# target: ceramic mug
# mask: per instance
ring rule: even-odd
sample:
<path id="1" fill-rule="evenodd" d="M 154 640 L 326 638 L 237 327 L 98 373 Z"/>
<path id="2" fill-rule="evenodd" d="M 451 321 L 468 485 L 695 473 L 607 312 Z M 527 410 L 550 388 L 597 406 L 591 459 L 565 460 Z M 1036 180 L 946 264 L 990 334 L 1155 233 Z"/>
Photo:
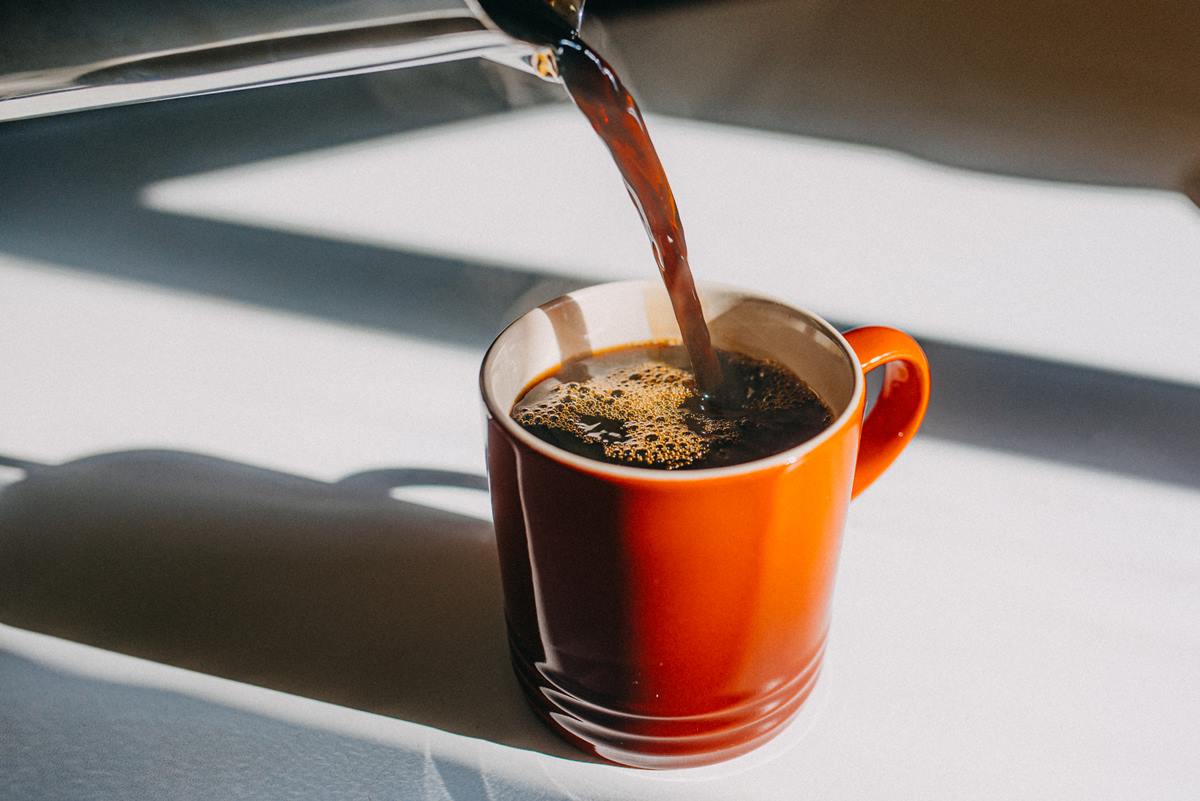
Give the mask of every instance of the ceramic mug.
<path id="1" fill-rule="evenodd" d="M 869 326 L 842 334 L 818 316 L 753 293 L 710 284 L 698 289 L 715 345 L 782 364 L 804 379 L 833 410 L 835 421 L 812 440 L 767 457 L 723 468 L 669 471 L 608 464 L 574 455 L 536 438 L 516 424 L 508 413 L 526 388 L 567 359 L 624 345 L 679 340 L 679 331 L 660 283 L 624 282 L 580 289 L 525 314 L 499 335 L 482 361 L 481 388 L 487 419 L 489 476 L 511 654 L 516 674 L 533 708 L 554 730 L 588 752 L 621 764 L 645 767 L 678 767 L 716 762 L 745 752 L 774 735 L 796 713 L 816 682 L 823 654 L 844 517 L 850 500 L 875 480 L 910 441 L 922 420 L 929 396 L 929 365 L 916 341 L 896 329 Z M 866 372 L 884 367 L 881 393 L 864 421 Z"/>

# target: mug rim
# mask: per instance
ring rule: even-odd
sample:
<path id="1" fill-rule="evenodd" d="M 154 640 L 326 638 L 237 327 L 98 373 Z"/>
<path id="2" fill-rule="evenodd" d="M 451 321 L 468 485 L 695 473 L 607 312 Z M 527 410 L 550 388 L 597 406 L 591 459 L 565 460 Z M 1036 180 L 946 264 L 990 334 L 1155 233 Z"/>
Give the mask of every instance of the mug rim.
<path id="1" fill-rule="evenodd" d="M 849 401 L 833 422 L 814 437 L 785 450 L 749 461 L 727 466 L 681 470 L 669 470 L 613 464 L 577 455 L 534 436 L 515 422 L 507 412 L 499 410 L 487 387 L 487 372 L 498 343 L 517 324 L 547 306 L 584 292 L 621 287 L 656 288 L 666 292 L 661 281 L 634 279 L 590 285 L 565 293 L 521 314 L 497 334 L 483 356 L 479 373 L 479 389 L 486 411 L 507 434 L 545 456 L 574 469 L 615 479 L 665 483 L 708 480 L 751 474 L 763 470 L 794 464 L 835 436 L 846 426 L 858 408 L 865 390 L 865 380 L 860 360 L 842 333 L 822 317 L 806 309 L 763 294 L 720 282 L 701 281 L 696 283 L 697 291 L 717 291 L 777 304 L 806 318 L 838 345 L 851 364 L 854 384 Z"/>

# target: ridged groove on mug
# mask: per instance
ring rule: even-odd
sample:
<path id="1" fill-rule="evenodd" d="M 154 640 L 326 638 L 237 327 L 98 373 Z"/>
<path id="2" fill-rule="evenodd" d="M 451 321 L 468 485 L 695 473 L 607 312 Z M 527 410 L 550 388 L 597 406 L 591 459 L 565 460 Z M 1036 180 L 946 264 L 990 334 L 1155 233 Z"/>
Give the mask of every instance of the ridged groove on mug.
<path id="1" fill-rule="evenodd" d="M 680 716 L 655 716 L 624 712 L 583 700 L 564 690 L 525 659 L 510 640 L 514 670 L 528 699 L 537 712 L 563 735 L 583 748 L 611 761 L 633 766 L 653 768 L 681 767 L 711 763 L 742 754 L 773 736 L 797 711 L 812 689 L 819 675 L 825 644 L 823 640 L 813 656 L 796 676 L 767 694 L 711 713 Z"/>

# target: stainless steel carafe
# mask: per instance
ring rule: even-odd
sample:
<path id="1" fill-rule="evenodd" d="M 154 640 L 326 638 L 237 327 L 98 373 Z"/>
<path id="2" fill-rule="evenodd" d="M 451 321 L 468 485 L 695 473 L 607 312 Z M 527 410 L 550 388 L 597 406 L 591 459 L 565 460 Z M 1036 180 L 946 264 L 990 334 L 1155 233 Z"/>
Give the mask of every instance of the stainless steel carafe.
<path id="1" fill-rule="evenodd" d="M 483 57 L 548 76 L 546 69 L 538 70 L 540 48 L 532 44 L 522 19 L 544 17 L 549 8 L 568 30 L 579 28 L 583 0 L 253 0 L 17 0 L 0 8 L 0 121 L 85 109 L 397 68 L 462 58 Z"/>

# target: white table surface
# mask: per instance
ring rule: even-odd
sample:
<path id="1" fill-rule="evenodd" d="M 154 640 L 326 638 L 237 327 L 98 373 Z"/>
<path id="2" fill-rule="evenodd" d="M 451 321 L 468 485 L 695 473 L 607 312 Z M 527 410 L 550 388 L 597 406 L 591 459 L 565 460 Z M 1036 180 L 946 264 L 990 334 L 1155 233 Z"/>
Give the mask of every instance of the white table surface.
<path id="1" fill-rule="evenodd" d="M 423 622 L 381 646 L 367 623 L 344 621 L 350 646 L 395 659 L 396 682 L 485 683 L 464 693 L 482 699 L 456 719 L 450 699 L 389 694 L 386 658 L 360 702 L 328 703 L 338 678 L 267 660 L 251 669 L 227 652 L 223 678 L 172 665 L 199 665 L 226 636 L 123 629 L 120 620 L 72 635 L 72 600 L 39 608 L 4 595 L 0 632 L 0 798 L 115 798 L 636 799 L 927 798 L 1194 799 L 1200 784 L 1200 494 L 1194 484 L 1163 483 L 929 437 L 919 438 L 887 475 L 853 506 L 847 526 L 826 669 L 808 710 L 779 741 L 732 763 L 686 771 L 647 773 L 588 762 L 557 743 L 526 713 L 507 669 L 481 492 L 411 488 L 368 501 L 323 484 L 369 470 L 428 468 L 482 474 L 482 433 L 474 390 L 481 342 L 374 328 L 85 272 L 5 249 L 0 242 L 0 455 L 62 468 L 0 469 L 0 550 L 15 531 L 46 548 L 18 567 L 49 576 L 93 552 L 139 603 L 174 602 L 172 579 L 120 568 L 125 548 L 136 564 L 155 543 L 121 524 L 179 526 L 178 553 L 209 559 L 223 533 L 204 520 L 287 538 L 289 525 L 352 516 L 360 503 L 386 528 L 432 519 L 454 528 L 478 573 L 456 573 L 452 552 L 411 603 L 412 611 L 470 609 L 481 618 Z M 735 150 L 699 147 L 689 124 L 662 121 L 664 155 L 677 172 L 699 266 L 711 278 L 767 288 L 839 318 L 903 323 L 938 337 L 1190 383 L 1200 383 L 1194 340 L 1158 334 L 1183 331 L 1195 304 L 1198 215 L 1171 196 L 1029 184 L 955 173 L 836 146 L 758 137 L 744 193 Z M 343 238 L 594 278 L 641 275 L 649 268 L 615 186 L 599 206 L 603 235 L 550 226 L 534 213 L 554 192 L 514 182 L 547 142 L 515 135 L 544 123 L 519 117 L 402 137 L 150 186 L 143 197 L 156 208 Z M 769 200 L 799 178 L 772 173 L 776 149 L 791 170 L 830 185 L 847 172 L 887 187 L 869 200 L 847 193 L 792 210 Z M 360 190 L 382 199 L 396 174 L 374 170 L 385 162 L 415 182 L 401 208 L 344 206 Z M 422 652 L 430 625 L 463 654 L 457 667 Z M 1145 256 L 1163 278 L 1128 291 L 1128 272 Z M 811 267 L 849 248 L 859 258 L 844 274 Z M 577 237 L 586 246 L 574 268 L 548 256 Z M 106 521 L 113 544 L 87 542 L 89 518 Z M 283 546 L 313 561 L 326 551 L 299 537 Z M 688 166 L 708 159 L 722 193 L 704 190 L 705 174 Z M 935 258 L 964 267 L 961 273 L 913 268 Z M 499 141 L 513 162 L 486 179 L 477 164 L 503 162 Z M 285 692 L 299 673 L 314 693 Z M 1125 304 L 1120 331 L 1104 313 Z M 441 147 L 475 154 L 456 163 Z M 449 228 L 450 199 L 465 200 Z M 754 259 L 733 267 L 746 242 Z M 992 280 L 1010 266 L 1012 282 Z"/>
<path id="2" fill-rule="evenodd" d="M 1200 212 L 1182 195 L 1159 191 L 1076 186 L 993 176 L 942 167 L 876 149 L 652 115 L 648 122 L 677 194 L 697 276 L 769 291 L 837 320 L 899 324 L 943 340 L 1200 384 L 1200 351 L 1189 338 L 1170 335 L 1187 329 L 1200 293 Z M 608 156 L 582 117 L 570 107 L 555 105 L 153 183 L 142 194 L 151 208 L 332 238 L 580 278 L 642 278 L 653 270 L 648 243 Z M 563 175 L 585 189 L 571 191 Z"/>

